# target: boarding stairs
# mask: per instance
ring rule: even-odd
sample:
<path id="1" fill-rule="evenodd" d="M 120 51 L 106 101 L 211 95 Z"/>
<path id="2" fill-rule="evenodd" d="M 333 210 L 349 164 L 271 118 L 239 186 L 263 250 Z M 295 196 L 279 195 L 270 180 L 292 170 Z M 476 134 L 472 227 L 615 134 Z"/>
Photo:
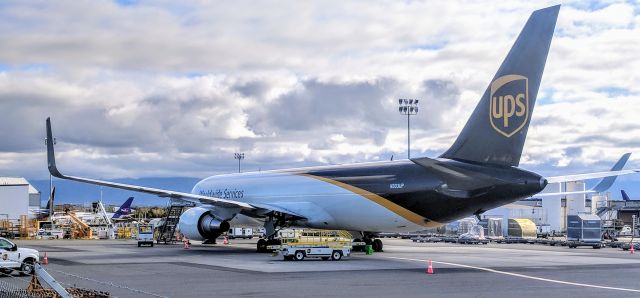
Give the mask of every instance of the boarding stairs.
<path id="1" fill-rule="evenodd" d="M 185 210 L 196 205 L 191 202 L 189 202 L 182 200 L 172 200 L 169 205 L 167 209 L 167 215 L 164 219 L 164 222 L 157 228 L 158 234 L 156 241 L 158 243 L 170 244 L 174 243 L 177 239 L 175 237 L 175 233 L 180 217 Z"/>

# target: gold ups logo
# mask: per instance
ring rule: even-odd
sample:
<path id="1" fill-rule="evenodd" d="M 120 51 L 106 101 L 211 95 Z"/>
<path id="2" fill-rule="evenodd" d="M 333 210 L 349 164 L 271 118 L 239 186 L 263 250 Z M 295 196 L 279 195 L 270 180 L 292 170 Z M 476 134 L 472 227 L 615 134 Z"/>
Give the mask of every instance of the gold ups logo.
<path id="1" fill-rule="evenodd" d="M 490 90 L 490 111 L 489 116 L 492 127 L 499 133 L 508 138 L 512 136 L 523 128 L 527 122 L 529 115 L 528 80 L 525 76 L 511 74 L 500 77 L 491 83 Z"/>

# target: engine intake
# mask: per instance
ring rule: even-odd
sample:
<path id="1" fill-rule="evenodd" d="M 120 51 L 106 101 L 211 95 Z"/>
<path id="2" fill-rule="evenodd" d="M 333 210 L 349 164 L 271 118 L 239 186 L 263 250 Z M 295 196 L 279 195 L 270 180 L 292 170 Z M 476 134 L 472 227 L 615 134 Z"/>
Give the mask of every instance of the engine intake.
<path id="1" fill-rule="evenodd" d="M 213 215 L 210 209 L 199 207 L 195 207 L 186 211 L 180 216 L 178 229 L 186 236 L 190 239 L 196 240 L 215 239 L 224 232 L 229 230 L 230 224 L 226 221 L 220 220 Z"/>

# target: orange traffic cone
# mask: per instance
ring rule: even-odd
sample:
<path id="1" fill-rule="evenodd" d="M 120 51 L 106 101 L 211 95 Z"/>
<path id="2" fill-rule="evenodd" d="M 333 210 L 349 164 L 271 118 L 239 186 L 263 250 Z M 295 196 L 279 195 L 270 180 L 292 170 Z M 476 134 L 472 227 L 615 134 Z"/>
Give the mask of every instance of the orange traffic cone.
<path id="1" fill-rule="evenodd" d="M 434 274 L 432 263 L 432 262 L 430 259 L 428 262 L 428 267 L 426 273 L 429 274 Z"/>
<path id="2" fill-rule="evenodd" d="M 47 265 L 48 263 L 48 259 L 47 254 L 45 251 L 42 263 L 43 265 Z"/>
<path id="3" fill-rule="evenodd" d="M 228 245 L 229 243 L 228 237 L 226 236 L 225 235 L 223 243 L 224 245 Z"/>
<path id="4" fill-rule="evenodd" d="M 631 243 L 630 252 L 630 254 L 634 254 L 635 249 L 634 248 L 635 244 L 633 243 Z"/>

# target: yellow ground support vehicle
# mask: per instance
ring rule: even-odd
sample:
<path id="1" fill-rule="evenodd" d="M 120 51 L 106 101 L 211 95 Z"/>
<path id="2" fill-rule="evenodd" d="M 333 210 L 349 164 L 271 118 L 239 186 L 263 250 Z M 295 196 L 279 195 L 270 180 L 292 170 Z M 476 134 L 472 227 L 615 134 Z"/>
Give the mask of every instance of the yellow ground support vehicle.
<path id="1" fill-rule="evenodd" d="M 349 256 L 351 252 L 353 243 L 352 242 L 351 234 L 345 231 L 335 230 L 293 230 L 286 233 L 281 233 L 281 244 L 268 247 L 276 251 L 275 252 L 282 255 L 285 260 L 302 260 L 308 257 L 322 258 L 324 260 L 339 260 L 343 257 Z"/>

